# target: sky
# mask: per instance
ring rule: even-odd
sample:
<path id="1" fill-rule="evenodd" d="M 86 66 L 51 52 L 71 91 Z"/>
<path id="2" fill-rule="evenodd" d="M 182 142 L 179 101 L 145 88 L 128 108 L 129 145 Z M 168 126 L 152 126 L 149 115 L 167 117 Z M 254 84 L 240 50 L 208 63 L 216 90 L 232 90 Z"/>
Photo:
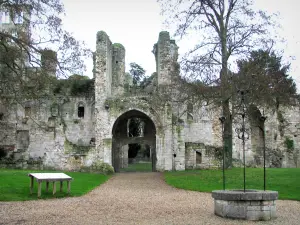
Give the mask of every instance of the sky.
<path id="1" fill-rule="evenodd" d="M 146 70 L 146 74 L 151 75 L 156 69 L 155 60 L 152 50 L 154 45 L 158 39 L 159 32 L 163 30 L 167 30 L 163 23 L 164 19 L 160 12 L 159 4 L 154 0 L 62 0 L 66 11 L 66 15 L 63 21 L 65 28 L 69 31 L 73 33 L 76 38 L 85 42 L 87 46 L 94 51 L 96 47 L 96 33 L 101 30 L 105 31 L 108 35 L 113 43 L 119 43 L 123 44 L 126 50 L 126 71 L 130 62 L 135 62 L 139 64 Z M 298 21 L 298 11 L 300 4 L 300 0 L 255 0 L 255 7 L 270 13 L 279 13 L 279 21 L 282 27 L 279 31 L 279 35 L 285 39 L 285 43 L 278 45 L 277 48 L 284 50 L 284 60 L 291 63 L 291 69 L 289 73 L 295 80 L 299 93 L 300 87 L 300 31 Z M 189 40 L 176 40 L 179 47 L 179 55 L 183 55 L 188 49 L 185 43 Z M 92 76 L 92 59 L 87 60 L 87 70 L 84 75 Z M 172 31 L 170 31 L 171 36 L 172 38 Z"/>

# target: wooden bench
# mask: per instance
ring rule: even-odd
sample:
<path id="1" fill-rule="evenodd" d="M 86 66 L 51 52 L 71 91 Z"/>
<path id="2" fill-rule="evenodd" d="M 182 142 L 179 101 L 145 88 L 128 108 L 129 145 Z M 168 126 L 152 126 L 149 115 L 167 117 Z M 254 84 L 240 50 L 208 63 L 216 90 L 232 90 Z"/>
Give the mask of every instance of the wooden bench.
<path id="1" fill-rule="evenodd" d="M 45 181 L 46 183 L 46 189 L 47 193 L 49 189 L 49 182 L 53 182 L 53 196 L 56 192 L 56 182 L 60 182 L 60 192 L 62 192 L 63 186 L 63 181 L 67 181 L 67 192 L 69 195 L 71 186 L 71 180 L 72 182 L 73 178 L 63 173 L 30 173 L 27 175 L 31 178 L 30 183 L 30 191 L 31 195 L 33 193 L 34 179 L 35 178 L 38 183 L 38 197 L 42 196 L 41 195 L 41 190 L 42 182 Z"/>

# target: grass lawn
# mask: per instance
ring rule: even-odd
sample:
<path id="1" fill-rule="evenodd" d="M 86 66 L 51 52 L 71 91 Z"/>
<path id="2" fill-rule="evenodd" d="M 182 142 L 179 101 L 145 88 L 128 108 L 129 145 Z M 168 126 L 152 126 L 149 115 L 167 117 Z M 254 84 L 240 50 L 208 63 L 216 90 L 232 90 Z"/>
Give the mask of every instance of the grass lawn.
<path id="1" fill-rule="evenodd" d="M 152 163 L 150 162 L 142 162 L 138 163 L 128 164 L 128 167 L 127 168 L 123 168 L 119 171 L 124 172 L 152 172 Z"/>
<path id="2" fill-rule="evenodd" d="M 28 177 L 28 173 L 37 172 L 61 172 L 59 171 L 44 171 L 22 170 L 4 169 L 0 169 L 0 201 L 17 201 L 30 200 L 37 199 L 37 183 L 35 179 L 34 184 L 33 194 L 31 195 L 29 190 L 30 182 L 30 178 Z M 71 188 L 70 196 L 79 196 L 83 195 L 87 193 L 96 187 L 108 180 L 110 176 L 99 174 L 86 173 L 74 172 L 63 172 L 72 177 Z M 49 191 L 50 192 L 46 193 L 46 182 L 42 182 L 42 190 L 41 197 L 42 199 L 67 197 L 67 187 L 66 182 L 63 182 L 63 191 L 64 192 L 60 193 L 59 188 L 59 182 L 56 182 L 56 193 L 54 197 L 52 194 L 52 183 L 49 184 Z"/>
<path id="3" fill-rule="evenodd" d="M 187 170 L 189 171 L 165 172 L 164 175 L 166 183 L 177 188 L 178 188 L 203 192 L 210 192 L 213 190 L 223 190 L 222 170 Z M 266 168 L 266 190 L 274 190 L 279 192 L 279 199 L 300 200 L 300 168 Z M 246 189 L 259 189 L 263 190 L 263 168 L 246 168 Z M 234 168 L 225 171 L 226 189 L 243 189 L 243 168 Z"/>

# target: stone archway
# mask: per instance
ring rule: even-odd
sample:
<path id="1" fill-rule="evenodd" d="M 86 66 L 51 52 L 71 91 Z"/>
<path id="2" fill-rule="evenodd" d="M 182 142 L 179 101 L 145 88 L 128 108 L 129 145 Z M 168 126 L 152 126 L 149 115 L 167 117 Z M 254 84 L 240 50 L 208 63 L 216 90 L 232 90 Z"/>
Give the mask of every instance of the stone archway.
<path id="1" fill-rule="evenodd" d="M 127 160 L 128 165 L 128 150 L 124 155 L 125 148 L 123 147 L 132 144 L 145 144 L 150 146 L 151 152 L 152 171 L 156 171 L 156 163 L 157 159 L 156 152 L 156 128 L 154 123 L 149 116 L 142 112 L 138 110 L 129 110 L 118 117 L 113 126 L 112 131 L 112 164 L 115 170 L 115 172 L 119 172 L 122 166 L 127 164 L 123 162 Z M 138 136 L 133 136 L 129 134 L 128 129 L 129 119 L 137 118 L 141 121 L 143 121 L 142 133 Z"/>

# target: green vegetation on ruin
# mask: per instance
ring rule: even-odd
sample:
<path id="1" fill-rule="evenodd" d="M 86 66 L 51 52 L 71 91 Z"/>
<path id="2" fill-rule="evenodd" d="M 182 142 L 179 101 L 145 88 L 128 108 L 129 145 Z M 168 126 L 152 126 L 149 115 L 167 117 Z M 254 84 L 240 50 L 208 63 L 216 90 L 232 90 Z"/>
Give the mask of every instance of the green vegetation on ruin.
<path id="1" fill-rule="evenodd" d="M 0 169 L 0 201 L 12 201 L 37 200 L 37 183 L 38 182 L 34 181 L 34 187 L 33 194 L 30 194 L 29 186 L 30 180 L 28 176 L 29 173 L 38 172 L 50 172 L 48 171 L 20 170 L 10 169 Z M 60 193 L 59 188 L 59 182 L 57 182 L 57 191 L 54 197 L 52 194 L 52 184 L 48 186 L 50 191 L 46 192 L 46 184 L 44 181 L 42 184 L 42 192 L 41 197 L 42 199 L 70 197 L 77 196 L 81 196 L 89 192 L 98 186 L 102 184 L 107 181 L 111 177 L 106 175 L 94 173 L 68 172 L 63 172 L 70 176 L 74 179 L 71 183 L 71 191 L 69 196 L 67 193 L 67 187 L 66 182 L 64 182 L 63 191 L 64 192 Z M 60 171 L 49 171 L 52 172 L 62 172 Z"/>
<path id="2" fill-rule="evenodd" d="M 70 154 L 68 153 L 75 154 L 87 154 L 87 152 L 88 152 L 93 148 L 90 146 L 80 146 L 72 143 L 66 139 L 64 143 L 65 154 Z"/>
<path id="3" fill-rule="evenodd" d="M 114 43 L 113 46 L 115 48 L 123 48 L 125 51 L 125 48 L 122 44 L 118 43 Z"/>
<path id="4" fill-rule="evenodd" d="M 294 149 L 294 141 L 291 139 L 287 137 L 286 136 L 285 143 L 285 144 L 289 153 L 290 152 Z"/>
<path id="5" fill-rule="evenodd" d="M 61 79 L 54 81 L 53 93 L 56 94 L 67 95 L 76 96 L 80 96 L 95 92 L 94 91 L 94 80 L 89 78 L 90 77 L 75 74 L 66 79 Z"/>
<path id="6" fill-rule="evenodd" d="M 189 190 L 204 192 L 210 192 L 213 190 L 223 190 L 222 170 L 189 170 L 187 171 L 169 172 L 165 172 L 164 175 L 166 183 L 174 187 Z M 266 181 L 267 190 L 279 191 L 279 199 L 300 200 L 300 168 L 267 168 L 266 171 L 267 183 Z M 263 189 L 263 168 L 246 168 L 246 189 Z M 226 175 L 226 189 L 243 189 L 243 168 L 234 168 L 225 171 Z"/>

